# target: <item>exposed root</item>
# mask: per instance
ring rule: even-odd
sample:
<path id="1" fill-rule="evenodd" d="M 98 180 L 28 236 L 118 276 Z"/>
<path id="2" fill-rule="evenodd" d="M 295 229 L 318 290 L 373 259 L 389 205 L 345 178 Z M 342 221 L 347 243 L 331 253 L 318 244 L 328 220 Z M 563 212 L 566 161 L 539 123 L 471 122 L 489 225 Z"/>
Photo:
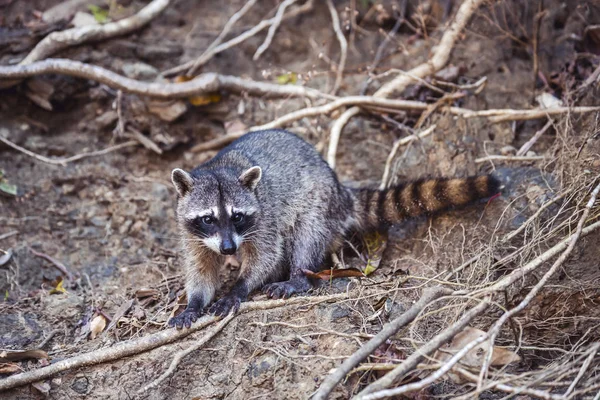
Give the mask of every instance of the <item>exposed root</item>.
<path id="1" fill-rule="evenodd" d="M 55 73 L 93 80 L 106 85 L 112 88 L 139 95 L 166 99 L 181 98 L 224 90 L 236 93 L 246 92 L 251 95 L 270 97 L 298 97 L 321 98 L 332 98 L 332 96 L 322 93 L 317 90 L 301 86 L 283 85 L 247 80 L 232 76 L 227 76 L 214 73 L 206 73 L 190 81 L 179 83 L 172 83 L 158 82 L 150 83 L 139 81 L 122 76 L 104 68 L 66 59 L 49 59 L 26 65 L 8 66 L 0 66 L 0 79 L 24 78 L 49 73 Z"/>
<path id="2" fill-rule="evenodd" d="M 201 348 L 217 334 L 234 318 L 235 314 L 231 313 L 222 320 L 212 329 L 208 332 L 200 339 L 191 346 L 175 354 L 169 367 L 163 374 L 153 381 L 139 390 L 138 395 L 157 387 L 166 379 L 171 376 L 184 357 Z"/>
<path id="3" fill-rule="evenodd" d="M 317 391 L 313 396 L 313 400 L 320 400 L 325 399 L 339 382 L 343 380 L 346 375 L 363 360 L 369 356 L 372 352 L 389 338 L 415 319 L 431 302 L 444 295 L 450 294 L 451 290 L 440 288 L 433 288 L 425 291 L 417 303 L 416 303 L 406 312 L 399 317 L 385 325 L 379 333 L 365 344 L 332 373 L 326 377 Z"/>
<path id="4" fill-rule="evenodd" d="M 121 342 L 111 347 L 99 349 L 91 352 L 78 355 L 74 357 L 59 361 L 48 366 L 8 377 L 0 381 L 0 392 L 6 390 L 48 378 L 62 372 L 85 366 L 94 365 L 145 352 L 181 339 L 218 321 L 218 317 L 210 316 L 204 316 L 194 323 L 191 328 L 179 330 L 172 328 L 136 339 Z M 311 304 L 344 299 L 348 296 L 344 293 L 328 296 L 298 297 L 282 300 L 255 301 L 242 303 L 238 313 L 277 308 L 291 305 L 304 304 Z"/>

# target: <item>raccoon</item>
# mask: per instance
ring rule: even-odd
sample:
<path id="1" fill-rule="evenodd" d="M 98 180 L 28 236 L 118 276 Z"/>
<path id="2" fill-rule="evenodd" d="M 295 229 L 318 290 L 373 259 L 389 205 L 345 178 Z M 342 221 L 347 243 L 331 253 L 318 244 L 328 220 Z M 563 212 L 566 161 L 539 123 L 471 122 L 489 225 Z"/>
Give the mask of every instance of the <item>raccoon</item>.
<path id="1" fill-rule="evenodd" d="M 340 248 L 345 238 L 352 234 L 385 228 L 408 218 L 434 213 L 452 207 L 459 207 L 496 194 L 499 189 L 499 182 L 489 174 L 461 179 L 425 179 L 404 184 L 386 190 L 351 189 L 341 185 L 335 173 L 312 146 L 294 134 L 283 130 L 267 130 L 248 133 L 222 150 L 211 160 L 188 173 L 180 168 L 172 170 L 172 181 L 177 192 L 177 215 L 186 272 L 187 309 L 169 321 L 170 326 L 189 327 L 212 301 L 219 286 L 218 269 L 227 257 L 234 255 L 242 259 L 239 278 L 229 293 L 212 304 L 208 312 L 221 316 L 238 309 L 252 291 L 261 288 L 272 298 L 282 298 L 308 291 L 312 286 L 303 271 L 318 271 L 328 256 Z"/>

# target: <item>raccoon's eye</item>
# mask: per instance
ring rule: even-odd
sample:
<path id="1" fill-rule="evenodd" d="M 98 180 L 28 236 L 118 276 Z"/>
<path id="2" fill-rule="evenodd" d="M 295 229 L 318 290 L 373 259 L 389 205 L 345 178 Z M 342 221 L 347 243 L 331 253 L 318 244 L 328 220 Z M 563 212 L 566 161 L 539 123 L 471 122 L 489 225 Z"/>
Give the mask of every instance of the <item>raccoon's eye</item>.
<path id="1" fill-rule="evenodd" d="M 200 218 L 202 222 L 203 223 L 207 225 L 210 225 L 214 223 L 215 219 L 211 216 L 204 216 Z"/>
<path id="2" fill-rule="evenodd" d="M 244 219 L 244 214 L 239 212 L 237 212 L 233 214 L 231 218 L 234 223 L 239 223 L 243 221 Z"/>

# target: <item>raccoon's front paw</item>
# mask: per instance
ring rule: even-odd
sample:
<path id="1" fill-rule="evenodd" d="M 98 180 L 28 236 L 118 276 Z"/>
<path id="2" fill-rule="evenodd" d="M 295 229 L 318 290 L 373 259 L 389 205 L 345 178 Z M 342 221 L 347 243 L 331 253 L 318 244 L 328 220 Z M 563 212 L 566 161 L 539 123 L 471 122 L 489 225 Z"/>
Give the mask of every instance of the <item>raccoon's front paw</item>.
<path id="1" fill-rule="evenodd" d="M 237 296 L 233 295 L 229 295 L 222 298 L 215 302 L 210 308 L 209 313 L 214 315 L 223 317 L 229 314 L 232 309 L 234 313 L 238 311 L 241 303 L 241 299 Z"/>
<path id="2" fill-rule="evenodd" d="M 294 294 L 303 293 L 309 290 L 311 287 L 310 283 L 305 279 L 293 279 L 288 281 L 287 281 L 268 284 L 263 287 L 263 292 L 267 294 L 269 297 L 277 299 L 280 298 L 286 298 L 290 297 Z"/>
<path id="3" fill-rule="evenodd" d="M 189 329 L 194 321 L 195 322 L 201 313 L 202 312 L 195 309 L 186 308 L 182 313 L 170 319 L 168 323 L 169 326 L 172 327 L 176 326 L 178 330 L 184 326 Z"/>

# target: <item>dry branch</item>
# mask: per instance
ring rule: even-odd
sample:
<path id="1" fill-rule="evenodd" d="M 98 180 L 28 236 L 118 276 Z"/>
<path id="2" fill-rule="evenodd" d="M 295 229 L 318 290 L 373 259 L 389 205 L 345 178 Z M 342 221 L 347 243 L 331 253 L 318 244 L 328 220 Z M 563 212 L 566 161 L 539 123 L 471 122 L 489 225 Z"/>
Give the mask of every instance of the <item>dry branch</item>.
<path id="1" fill-rule="evenodd" d="M 475 159 L 475 164 L 483 163 L 489 161 L 498 161 L 517 162 L 521 162 L 540 161 L 546 158 L 543 156 L 513 156 L 493 155 Z"/>
<path id="2" fill-rule="evenodd" d="M 381 99 L 370 96 L 350 96 L 341 98 L 321 106 L 311 107 L 295 111 L 278 118 L 270 123 L 250 128 L 249 132 L 260 130 L 278 128 L 300 119 L 315 116 L 328 114 L 339 108 L 346 106 L 359 104 L 365 107 L 372 107 L 383 106 L 391 109 L 406 110 L 425 110 L 428 106 L 426 103 L 415 101 L 388 99 Z M 238 131 L 194 146 L 190 151 L 197 152 L 211 150 L 223 146 L 244 135 L 247 131 Z"/>
<path id="3" fill-rule="evenodd" d="M 258 48 L 253 56 L 253 60 L 257 61 L 263 53 L 267 50 L 271 43 L 277 30 L 281 23 L 286 9 L 288 7 L 295 3 L 298 0 L 285 0 L 278 8 L 273 22 L 270 26 L 266 37 L 263 43 Z"/>
<path id="4" fill-rule="evenodd" d="M 451 293 L 450 289 L 438 288 L 425 289 L 421 298 L 412 307 L 399 317 L 385 325 L 379 333 L 365 344 L 349 358 L 345 360 L 343 364 L 335 369 L 330 375 L 326 377 L 321 385 L 313 397 L 313 400 L 325 400 L 337 384 L 355 367 L 375 351 L 379 346 L 405 326 L 411 322 L 433 301 L 440 297 Z"/>
<path id="5" fill-rule="evenodd" d="M 458 10 L 453 22 L 445 32 L 436 49 L 434 54 L 428 62 L 422 64 L 410 70 L 407 75 L 401 75 L 381 87 L 374 95 L 376 97 L 388 97 L 395 91 L 402 91 L 414 80 L 410 75 L 421 78 L 428 76 L 440 70 L 448 62 L 450 54 L 460 33 L 462 32 L 473 13 L 485 0 L 466 0 L 461 5 Z M 344 126 L 351 118 L 360 112 L 360 108 L 356 107 L 352 107 L 342 114 L 334 124 L 331 129 L 330 140 L 327 161 L 333 169 L 335 166 L 335 157 L 340 136 Z"/>
<path id="6" fill-rule="evenodd" d="M 484 312 L 490 305 L 489 299 L 485 299 L 480 303 L 471 309 L 459 320 L 441 332 L 432 339 L 418 349 L 394 369 L 376 381 L 367 386 L 364 390 L 359 393 L 356 398 L 361 400 L 374 399 L 389 397 L 389 395 L 380 395 L 380 393 L 387 392 L 383 390 L 393 384 L 396 379 L 404 375 L 414 369 L 423 358 L 437 350 L 443 345 L 464 329 L 472 320 Z M 424 383 L 429 377 L 417 383 Z"/>
<path id="7" fill-rule="evenodd" d="M 114 22 L 108 23 L 101 25 L 89 25 L 51 33 L 38 43 L 34 49 L 21 61 L 20 65 L 29 64 L 44 59 L 66 48 L 84 43 L 103 40 L 117 36 L 124 35 L 140 28 L 147 24 L 163 11 L 169 4 L 170 0 L 154 0 L 149 4 L 143 8 L 136 14 L 130 17 Z"/>
<path id="8" fill-rule="evenodd" d="M 213 51 L 216 47 L 220 45 L 225 37 L 230 31 L 238 20 L 242 18 L 249 10 L 251 8 L 256 4 L 257 0 L 250 0 L 228 20 L 220 34 L 217 37 L 202 54 L 202 55 L 195 60 L 193 64 L 190 68 L 186 75 L 189 76 L 193 76 L 199 67 L 204 64 L 215 54 Z"/>
<path id="9" fill-rule="evenodd" d="M 215 55 L 223 51 L 233 47 L 252 37 L 264 29 L 271 26 L 275 21 L 275 17 L 267 20 L 263 20 L 252 28 L 238 36 L 216 47 L 211 51 L 207 51 L 206 54 L 195 60 L 192 60 L 181 65 L 168 70 L 162 73 L 165 76 L 170 76 L 178 74 L 191 68 L 189 74 L 193 75 L 197 70 L 200 67 L 210 60 Z M 284 16 L 283 21 L 309 11 L 313 8 L 313 0 L 309 0 L 304 4 L 294 9 Z"/>
<path id="10" fill-rule="evenodd" d="M 582 113 L 600 111 L 600 107 L 596 106 L 583 106 L 579 107 L 559 107 L 544 109 L 518 110 L 510 109 L 495 109 L 469 112 L 462 115 L 462 117 L 466 119 L 478 117 L 490 117 L 490 122 L 495 123 L 518 120 L 529 120 L 542 118 L 569 113 Z"/>
<path id="11" fill-rule="evenodd" d="M 336 94 L 342 82 L 345 66 L 347 55 L 347 42 L 341 28 L 340 23 L 339 17 L 332 0 L 327 0 L 327 4 L 332 18 L 333 28 L 340 46 L 340 60 L 337 69 L 337 73 L 335 82 L 331 93 Z"/>
<path id="12" fill-rule="evenodd" d="M 205 334 L 202 338 L 186 349 L 176 353 L 168 369 L 156 379 L 139 390 L 137 394 L 140 394 L 157 387 L 162 382 L 166 379 L 171 376 L 184 357 L 199 349 L 209 341 L 218 333 L 234 318 L 235 314 L 231 313 L 222 320 L 210 331 Z"/>
<path id="13" fill-rule="evenodd" d="M 217 317 L 207 315 L 201 318 L 188 329 L 178 330 L 174 328 L 168 329 L 137 339 L 121 342 L 111 347 L 100 349 L 57 362 L 49 366 L 15 375 L 0 380 L 0 392 L 20 386 L 45 379 L 65 371 L 86 366 L 94 365 L 145 352 L 170 343 L 185 337 L 217 321 Z M 290 305 L 315 303 L 343 299 L 347 298 L 346 293 L 326 296 L 302 297 L 291 298 L 286 300 L 276 300 L 245 302 L 240 307 L 239 313 L 277 308 Z"/>
<path id="14" fill-rule="evenodd" d="M 190 97 L 195 95 L 225 90 L 235 93 L 241 93 L 246 92 L 254 96 L 283 97 L 333 98 L 332 96 L 322 93 L 317 90 L 301 86 L 283 85 L 247 80 L 238 77 L 221 75 L 214 73 L 206 73 L 190 81 L 178 83 L 155 82 L 149 83 L 127 78 L 104 68 L 66 59 L 49 59 L 26 65 L 8 66 L 0 66 L 0 79 L 6 79 L 25 78 L 42 74 L 55 73 L 93 80 L 118 90 L 139 95 L 166 99 Z"/>

